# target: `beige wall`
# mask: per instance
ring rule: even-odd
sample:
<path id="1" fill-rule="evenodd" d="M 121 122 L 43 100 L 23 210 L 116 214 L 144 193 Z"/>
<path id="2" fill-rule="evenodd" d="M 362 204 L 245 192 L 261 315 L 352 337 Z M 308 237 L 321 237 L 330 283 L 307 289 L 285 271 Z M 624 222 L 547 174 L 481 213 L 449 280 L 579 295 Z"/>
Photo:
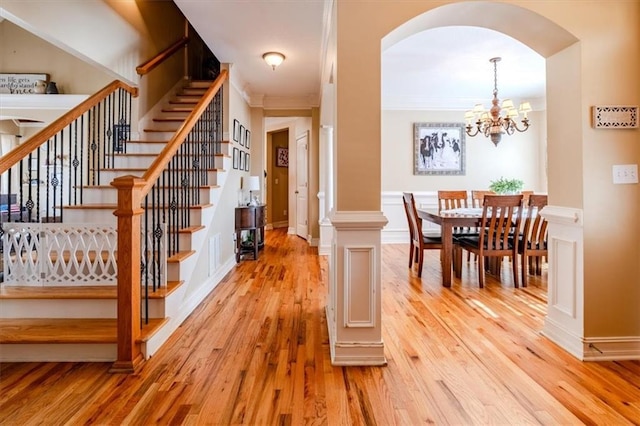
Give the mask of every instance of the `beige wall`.
<path id="1" fill-rule="evenodd" d="M 101 70 L 75 57 L 5 19 L 0 25 L 0 73 L 48 73 L 51 81 L 55 81 L 60 93 L 67 94 L 92 94 L 111 82 L 113 78 Z"/>
<path id="2" fill-rule="evenodd" d="M 409 20 L 431 10 L 439 17 L 428 22 L 431 27 L 461 24 L 489 27 L 517 38 L 547 58 L 547 126 L 550 204 L 584 209 L 584 288 L 585 336 L 640 336 L 640 245 L 636 242 L 640 231 L 640 196 L 637 185 L 612 185 L 611 165 L 640 163 L 639 130 L 596 130 L 591 127 L 590 112 L 593 105 L 640 105 L 640 1 L 588 1 L 562 0 L 551 2 L 509 1 L 499 3 L 438 1 L 428 2 L 382 1 L 337 2 L 336 126 L 337 160 L 337 210 L 380 210 L 382 151 L 380 88 L 381 44 L 385 36 Z M 459 5 L 468 13 L 444 13 Z M 469 8 L 482 8 L 481 13 L 470 13 Z"/>
<path id="3" fill-rule="evenodd" d="M 5 72 L 24 72 L 28 70 L 49 73 L 62 93 L 92 94 L 113 80 L 120 79 L 131 85 L 139 86 L 141 97 L 134 101 L 134 118 L 143 117 L 184 75 L 184 52 L 179 52 L 144 77 L 139 77 L 134 69 L 179 39 L 184 35 L 184 17 L 173 2 L 79 2 L 72 7 L 62 7 L 54 2 L 38 2 L 39 14 L 34 14 L 32 8 L 36 6 L 31 2 L 5 0 L 0 6 L 24 25 L 24 29 L 12 24 L 9 19 L 0 23 L 1 38 L 13 43 L 0 43 L 1 54 L 0 71 Z M 42 34 L 45 40 L 38 38 L 36 34 Z M 91 18 L 100 15 L 100 21 Z"/>
<path id="4" fill-rule="evenodd" d="M 504 177 L 522 179 L 525 183 L 525 188 L 539 192 L 547 193 L 546 180 L 544 173 L 544 158 L 545 152 L 540 150 L 540 145 L 544 146 L 543 135 L 547 133 L 544 127 L 543 113 L 530 114 L 532 124 L 528 132 L 505 136 L 496 148 L 491 141 L 483 136 L 466 137 L 466 173 L 462 175 L 447 176 L 443 175 L 414 175 L 414 123 L 462 123 L 463 111 L 396 111 L 382 112 L 382 191 L 434 191 L 440 189 L 487 189 L 491 181 Z"/>

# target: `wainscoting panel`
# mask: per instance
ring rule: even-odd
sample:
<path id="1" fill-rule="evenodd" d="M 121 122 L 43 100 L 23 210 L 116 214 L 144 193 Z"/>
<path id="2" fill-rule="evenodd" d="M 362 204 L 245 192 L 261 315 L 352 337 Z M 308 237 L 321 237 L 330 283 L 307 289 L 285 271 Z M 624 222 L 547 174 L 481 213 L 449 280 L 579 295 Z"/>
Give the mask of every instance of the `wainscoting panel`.
<path id="1" fill-rule="evenodd" d="M 396 191 L 386 191 L 381 193 L 382 211 L 389 222 L 382 231 L 382 244 L 401 244 L 409 242 L 409 229 L 402 199 L 402 192 Z M 437 191 L 424 191 L 422 192 L 413 192 L 417 208 L 438 209 Z M 422 224 L 424 230 L 438 230 L 439 226 L 426 222 Z"/>
<path id="2" fill-rule="evenodd" d="M 549 224 L 548 229 L 549 264 L 548 275 L 548 304 L 547 315 L 542 333 L 548 338 L 578 358 L 584 359 L 584 267 L 583 260 L 584 242 L 582 214 L 582 210 L 573 208 L 554 206 L 549 205 L 541 210 L 541 215 L 546 218 Z"/>
<path id="3" fill-rule="evenodd" d="M 376 258 L 375 246 L 365 246 L 345 245 L 344 250 L 344 267 L 345 281 L 344 308 L 345 312 L 344 327 L 375 327 L 375 272 Z M 350 284 L 354 282 L 368 282 L 368 286 L 359 286 L 355 288 Z"/>

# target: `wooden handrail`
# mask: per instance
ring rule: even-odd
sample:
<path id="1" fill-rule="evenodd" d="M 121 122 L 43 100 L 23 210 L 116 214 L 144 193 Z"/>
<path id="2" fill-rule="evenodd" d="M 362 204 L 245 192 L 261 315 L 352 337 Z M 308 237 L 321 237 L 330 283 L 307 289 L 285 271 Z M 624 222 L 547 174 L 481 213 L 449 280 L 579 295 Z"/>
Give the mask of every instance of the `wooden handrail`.
<path id="1" fill-rule="evenodd" d="M 215 95 L 217 94 L 228 75 L 228 70 L 222 70 L 217 78 L 194 108 L 187 118 L 176 132 L 172 139 L 166 144 L 164 149 L 157 157 L 142 177 L 146 181 L 142 191 L 141 196 L 143 197 L 147 195 L 168 164 L 179 149 L 182 143 L 196 124 L 199 118 L 205 110 Z"/>
<path id="2" fill-rule="evenodd" d="M 147 74 L 161 63 L 168 59 L 170 57 L 176 52 L 182 48 L 187 45 L 190 39 L 185 36 L 167 48 L 162 51 L 152 58 L 144 63 L 136 67 L 137 74 L 141 76 Z"/>
<path id="3" fill-rule="evenodd" d="M 222 70 L 219 76 L 212 84 L 187 118 L 141 178 L 129 175 L 116 178 L 110 184 L 118 190 L 118 207 L 114 213 L 117 217 L 118 229 L 118 252 L 117 256 L 118 274 L 118 358 L 110 371 L 117 372 L 133 373 L 140 364 L 141 352 L 139 338 L 141 321 L 140 314 L 140 271 L 139 262 L 141 246 L 140 235 L 141 217 L 143 213 L 141 206 L 144 198 L 151 190 L 156 182 L 188 136 L 221 88 L 228 75 L 228 70 Z"/>
<path id="4" fill-rule="evenodd" d="M 30 153 L 34 151 L 52 137 L 57 134 L 67 126 L 87 111 L 99 103 L 117 89 L 121 88 L 132 94 L 133 98 L 138 96 L 138 88 L 130 86 L 120 80 L 115 80 L 66 113 L 29 139 L 28 141 L 20 145 L 9 152 L 0 159 L 0 174 L 4 173 Z"/>

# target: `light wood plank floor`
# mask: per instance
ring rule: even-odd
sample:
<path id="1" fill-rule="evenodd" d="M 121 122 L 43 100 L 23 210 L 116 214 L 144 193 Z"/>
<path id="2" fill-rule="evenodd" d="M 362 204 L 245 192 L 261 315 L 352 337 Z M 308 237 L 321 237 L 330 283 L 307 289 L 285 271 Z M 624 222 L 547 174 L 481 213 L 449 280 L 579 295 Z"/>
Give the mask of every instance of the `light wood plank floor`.
<path id="1" fill-rule="evenodd" d="M 261 259 L 241 262 L 137 375 L 109 375 L 107 363 L 8 363 L 0 365 L 0 425 L 160 424 L 341 425 L 492 424 L 573 424 L 614 425 L 640 423 L 640 361 L 581 363 L 540 335 L 546 308 L 545 279 L 532 278 L 527 289 L 513 289 L 509 268 L 503 268 L 502 284 L 488 275 L 485 289 L 478 289 L 475 262 L 464 263 L 462 280 L 455 280 L 451 290 L 440 287 L 440 267 L 436 251 L 428 253 L 422 280 L 407 269 L 407 245 L 383 245 L 383 335 L 388 365 L 384 367 L 332 367 L 330 361 L 324 309 L 327 290 L 327 262 L 303 241 L 282 231 L 269 231 Z"/>

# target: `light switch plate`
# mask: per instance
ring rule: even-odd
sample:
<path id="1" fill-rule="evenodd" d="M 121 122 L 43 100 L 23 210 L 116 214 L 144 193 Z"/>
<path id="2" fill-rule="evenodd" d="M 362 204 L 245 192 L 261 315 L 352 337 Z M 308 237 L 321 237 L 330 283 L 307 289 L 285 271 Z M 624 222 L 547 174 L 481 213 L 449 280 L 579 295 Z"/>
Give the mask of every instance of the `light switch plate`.
<path id="1" fill-rule="evenodd" d="M 613 165 L 613 184 L 638 184 L 638 164 L 628 164 L 626 165 Z"/>

